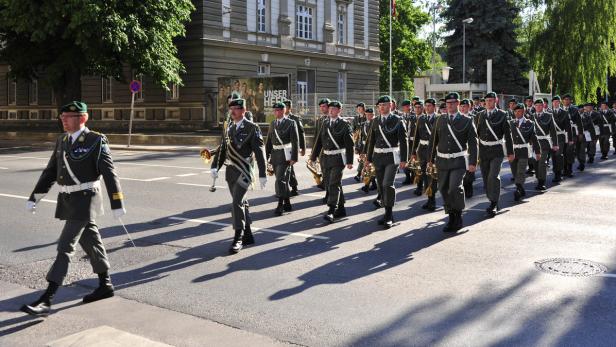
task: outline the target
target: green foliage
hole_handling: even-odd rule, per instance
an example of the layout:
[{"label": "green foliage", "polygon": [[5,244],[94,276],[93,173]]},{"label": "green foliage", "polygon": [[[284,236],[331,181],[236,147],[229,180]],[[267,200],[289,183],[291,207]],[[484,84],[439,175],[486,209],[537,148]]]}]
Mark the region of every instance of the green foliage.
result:
[{"label": "green foliage", "polygon": [[590,1],[568,0],[546,0],[542,5],[545,9],[545,13],[541,22],[533,24],[539,29],[533,31],[529,47],[530,59],[534,68],[542,76],[549,76],[552,69],[555,93],[571,92],[577,101],[595,100],[598,89],[606,90],[608,71],[613,77],[616,73],[616,51],[614,46],[616,42],[616,0],[594,0]]},{"label": "green foliage", "polygon": [[[428,43],[417,36],[421,26],[429,22],[429,17],[427,13],[421,11],[418,7],[414,6],[411,0],[396,0],[396,16],[392,21],[392,59],[393,91],[413,90],[413,77],[421,71],[430,68],[431,49]],[[380,70],[380,87],[382,91],[389,91],[389,0],[380,0],[380,37],[381,59],[383,63]]]},{"label": "green foliage", "polygon": [[447,22],[446,28],[453,33],[445,39],[447,49],[446,60],[453,69],[450,74],[450,83],[462,83],[463,55],[463,20],[467,18],[473,18],[474,22],[466,25],[466,82],[485,83],[487,70],[486,63],[488,59],[493,59],[493,90],[499,93],[514,94],[525,94],[528,83],[524,75],[528,68],[527,60],[518,50],[518,29],[521,24],[521,20],[519,14],[520,10],[512,0],[450,0],[448,8],[442,13]]},{"label": "green foliage", "polygon": [[51,0],[0,0],[0,34],[5,44],[0,50],[0,59],[11,65],[11,72],[15,77],[34,78],[43,75],[44,79],[56,89],[62,91],[82,75],[93,75],[110,76],[122,81],[124,64],[139,73],[147,74],[164,87],[170,82],[181,83],[180,73],[185,69],[177,57],[177,49],[174,44],[174,38],[185,35],[184,23],[190,19],[190,13],[194,8],[190,0],[69,0],[65,1]]}]

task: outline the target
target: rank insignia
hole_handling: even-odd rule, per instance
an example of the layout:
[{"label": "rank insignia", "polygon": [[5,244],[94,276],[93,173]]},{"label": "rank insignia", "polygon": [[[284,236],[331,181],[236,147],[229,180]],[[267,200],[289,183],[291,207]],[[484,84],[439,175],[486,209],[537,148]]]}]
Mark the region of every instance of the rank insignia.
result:
[{"label": "rank insignia", "polygon": [[118,193],[113,193],[112,198],[114,200],[123,200],[123,193],[121,192],[116,192]]}]

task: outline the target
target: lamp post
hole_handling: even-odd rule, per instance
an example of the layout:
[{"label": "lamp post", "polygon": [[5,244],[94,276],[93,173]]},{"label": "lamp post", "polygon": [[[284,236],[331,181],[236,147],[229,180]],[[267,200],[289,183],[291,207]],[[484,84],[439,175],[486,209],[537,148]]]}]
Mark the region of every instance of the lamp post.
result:
[{"label": "lamp post", "polygon": [[463,76],[462,83],[466,82],[465,78],[466,70],[466,41],[465,34],[466,24],[468,24],[472,23],[474,19],[471,17],[467,18],[462,21],[463,25],[463,72],[462,70]]}]

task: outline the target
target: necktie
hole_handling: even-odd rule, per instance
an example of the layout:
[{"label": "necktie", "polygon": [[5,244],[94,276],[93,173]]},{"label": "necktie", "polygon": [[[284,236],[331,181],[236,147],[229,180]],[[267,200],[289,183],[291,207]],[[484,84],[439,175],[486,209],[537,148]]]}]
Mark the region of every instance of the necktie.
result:
[{"label": "necktie", "polygon": [[452,121],[453,123],[454,117],[453,113],[451,116],[450,114],[450,121]]},{"label": "necktie", "polygon": [[73,137],[71,136],[70,135],[68,141],[69,139],[69,146],[72,146],[73,142]]}]

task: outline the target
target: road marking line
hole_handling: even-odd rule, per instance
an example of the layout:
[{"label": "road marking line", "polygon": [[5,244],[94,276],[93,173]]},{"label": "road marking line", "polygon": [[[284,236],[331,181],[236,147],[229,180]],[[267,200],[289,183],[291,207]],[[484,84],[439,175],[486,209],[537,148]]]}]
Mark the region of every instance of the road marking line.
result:
[{"label": "road marking line", "polygon": [[[251,226],[252,230],[256,231],[260,231],[286,235],[295,236],[306,238],[312,238],[316,239],[329,240],[329,238],[327,237],[316,235],[311,235],[302,233],[294,232],[290,232],[275,230],[274,229],[262,228]],[[169,219],[190,222],[198,224],[210,224],[227,227],[232,225],[230,224],[210,221],[199,219],[193,219],[177,217],[169,217]]]},{"label": "road marking line", "polygon": [[[211,187],[211,183],[210,185],[206,184],[202,184],[184,183],[177,183],[175,184],[182,185],[190,186],[205,187],[209,188]],[[225,186],[214,186],[217,188],[228,188]]]},{"label": "road marking line", "polygon": [[0,167],[0,169],[4,170],[8,170],[8,168],[4,167]]},{"label": "road marking line", "polygon": [[598,277],[603,277],[616,278],[616,274],[599,274],[594,276]]},{"label": "road marking line", "polygon": [[306,196],[321,198],[324,198],[325,196],[324,194],[318,195],[320,194],[303,193],[301,193],[301,195]]},{"label": "road marking line", "polygon": [[45,160],[49,160],[49,157],[45,158],[39,157],[19,156],[11,155],[0,155],[0,158],[5,158],[22,159],[32,159]]},{"label": "road marking line", "polygon": [[16,147],[6,147],[0,148],[0,150],[6,150],[15,149],[32,148],[31,146],[20,146]]},{"label": "road marking line", "polygon": [[199,175],[195,173],[187,173],[189,174],[184,174],[174,175],[177,177],[187,177]]},{"label": "road marking line", "polygon": [[124,180],[132,181],[151,182],[163,180],[169,179],[171,177],[160,177],[148,179],[144,179],[128,178],[122,178],[122,177],[119,179]]},{"label": "road marking line", "polygon": [[151,167],[172,168],[186,169],[197,170],[201,170],[204,168],[202,167],[186,167],[182,166],[162,165],[154,164],[134,163],[119,161],[118,161],[114,163],[117,165],[129,165],[138,166]]},{"label": "road marking line", "polygon": [[[20,199],[26,200],[30,197],[16,195],[8,194],[4,194],[0,193],[0,196]],[[51,203],[57,203],[57,201],[45,199],[41,199],[40,201]]]}]

